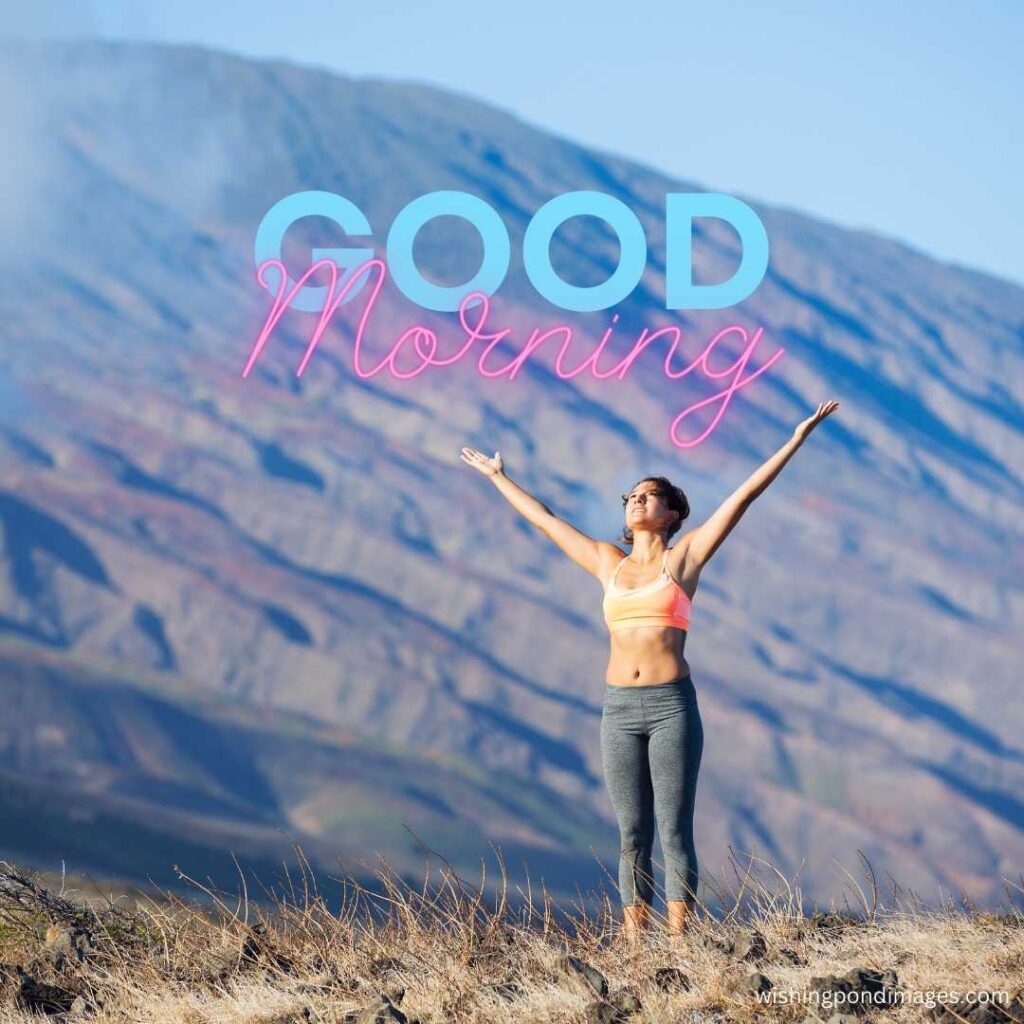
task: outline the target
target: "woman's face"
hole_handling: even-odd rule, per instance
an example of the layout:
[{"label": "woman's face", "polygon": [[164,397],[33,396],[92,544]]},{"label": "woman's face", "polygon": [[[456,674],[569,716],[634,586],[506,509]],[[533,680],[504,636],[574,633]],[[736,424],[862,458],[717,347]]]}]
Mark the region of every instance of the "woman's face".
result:
[{"label": "woman's face", "polygon": [[625,509],[625,525],[635,533],[638,528],[659,532],[671,524],[679,513],[669,507],[664,496],[660,492],[660,485],[655,481],[644,481],[639,484],[626,496]]}]

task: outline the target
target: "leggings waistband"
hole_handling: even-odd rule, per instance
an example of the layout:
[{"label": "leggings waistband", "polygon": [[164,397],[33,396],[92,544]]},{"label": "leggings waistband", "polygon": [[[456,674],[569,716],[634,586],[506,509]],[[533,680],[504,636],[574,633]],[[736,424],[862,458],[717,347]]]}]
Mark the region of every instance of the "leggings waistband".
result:
[{"label": "leggings waistband", "polygon": [[648,692],[674,686],[680,686],[685,687],[693,685],[690,672],[670,681],[653,684],[631,685],[618,685],[606,684],[606,693],[631,692]]}]

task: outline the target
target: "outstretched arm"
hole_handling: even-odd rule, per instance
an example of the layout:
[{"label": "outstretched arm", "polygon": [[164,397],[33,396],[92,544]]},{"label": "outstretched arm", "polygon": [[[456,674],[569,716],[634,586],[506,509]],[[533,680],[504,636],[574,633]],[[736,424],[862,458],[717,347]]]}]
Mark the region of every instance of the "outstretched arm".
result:
[{"label": "outstretched arm", "polygon": [[519,513],[552,540],[562,551],[583,568],[600,580],[601,574],[602,549],[613,550],[613,545],[589,537],[555,514],[546,506],[507,476],[499,451],[490,459],[472,448],[463,448],[460,454],[462,461],[476,469],[491,480],[502,494]]},{"label": "outstretched arm", "polygon": [[797,426],[791,439],[744,481],[716,510],[703,524],[690,533],[685,558],[690,571],[698,570],[705,565],[738,522],[751,503],[765,490],[803,443],[817,424],[837,408],[839,403],[833,399],[820,404],[815,413]]}]

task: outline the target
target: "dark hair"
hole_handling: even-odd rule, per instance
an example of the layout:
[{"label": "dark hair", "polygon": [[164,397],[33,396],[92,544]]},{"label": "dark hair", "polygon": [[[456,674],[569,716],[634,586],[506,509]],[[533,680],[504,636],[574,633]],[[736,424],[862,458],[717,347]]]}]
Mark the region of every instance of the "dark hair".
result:
[{"label": "dark hair", "polygon": [[[638,481],[634,486],[631,491],[644,482],[655,482],[658,486],[657,492],[666,502],[670,509],[680,512],[679,518],[667,529],[666,542],[680,529],[683,522],[690,515],[690,508],[688,500],[683,490],[672,484],[665,476],[648,476]],[[627,525],[617,539],[621,543],[632,545],[634,540],[632,531]],[[624,494],[624,507],[627,502]]]}]

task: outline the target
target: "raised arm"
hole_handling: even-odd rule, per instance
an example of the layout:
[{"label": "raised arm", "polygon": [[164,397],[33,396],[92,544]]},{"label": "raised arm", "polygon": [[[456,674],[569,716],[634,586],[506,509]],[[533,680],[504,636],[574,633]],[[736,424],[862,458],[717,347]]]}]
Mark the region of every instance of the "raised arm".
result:
[{"label": "raised arm", "polygon": [[833,399],[820,404],[815,412],[795,428],[793,436],[738,487],[702,525],[691,531],[688,537],[685,558],[688,571],[699,571],[710,559],[756,497],[765,490],[803,443],[817,424],[837,408],[839,403]]},{"label": "raised arm", "polygon": [[499,451],[490,459],[474,449],[464,447],[459,454],[462,460],[489,478],[508,501],[524,518],[550,538],[562,551],[583,568],[600,580],[603,559],[607,553],[615,550],[613,545],[587,536],[556,515],[545,505],[508,477],[504,468]]}]

